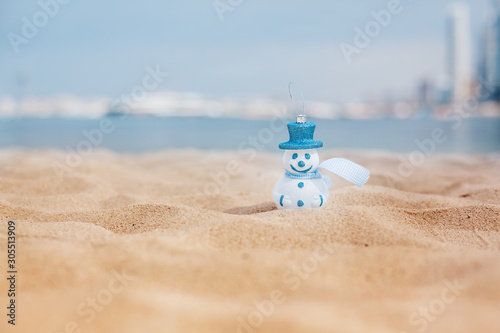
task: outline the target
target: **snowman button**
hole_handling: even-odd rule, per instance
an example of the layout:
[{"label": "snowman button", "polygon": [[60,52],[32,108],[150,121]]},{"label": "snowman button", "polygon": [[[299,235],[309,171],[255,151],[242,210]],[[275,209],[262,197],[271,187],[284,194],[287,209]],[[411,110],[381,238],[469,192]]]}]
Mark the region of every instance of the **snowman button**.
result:
[{"label": "snowman button", "polygon": [[297,204],[300,208],[301,207],[304,205],[304,202],[301,200],[298,200]]},{"label": "snowman button", "polygon": [[304,183],[303,182],[299,182],[298,185],[299,188],[303,188],[304,187]]}]

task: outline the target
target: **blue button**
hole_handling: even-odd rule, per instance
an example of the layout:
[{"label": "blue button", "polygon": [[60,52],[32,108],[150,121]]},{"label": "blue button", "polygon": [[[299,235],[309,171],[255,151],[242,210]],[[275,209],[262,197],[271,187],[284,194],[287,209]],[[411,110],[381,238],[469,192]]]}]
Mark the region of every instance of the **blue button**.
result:
[{"label": "blue button", "polygon": [[303,182],[299,182],[298,185],[299,188],[303,188],[304,187],[304,183]]},{"label": "blue button", "polygon": [[302,200],[299,200],[297,203],[298,206],[301,207],[305,204],[304,203]]}]

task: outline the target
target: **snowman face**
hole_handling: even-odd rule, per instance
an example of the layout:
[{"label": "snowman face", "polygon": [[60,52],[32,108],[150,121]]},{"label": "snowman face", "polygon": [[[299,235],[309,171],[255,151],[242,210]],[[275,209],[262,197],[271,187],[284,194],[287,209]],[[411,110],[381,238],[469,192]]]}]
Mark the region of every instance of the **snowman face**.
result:
[{"label": "snowman face", "polygon": [[309,149],[305,150],[286,150],[283,157],[283,164],[286,170],[291,173],[298,174],[312,172],[316,170],[319,164],[319,156],[316,149]]}]

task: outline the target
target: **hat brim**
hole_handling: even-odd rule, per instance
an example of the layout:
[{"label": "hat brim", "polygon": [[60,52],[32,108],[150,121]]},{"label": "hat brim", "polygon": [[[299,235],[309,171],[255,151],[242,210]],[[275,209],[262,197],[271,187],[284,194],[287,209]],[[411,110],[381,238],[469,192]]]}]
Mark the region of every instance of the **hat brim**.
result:
[{"label": "hat brim", "polygon": [[294,150],[313,149],[320,148],[323,146],[323,142],[314,140],[307,140],[309,141],[297,142],[289,142],[291,141],[280,143],[279,145],[279,149],[290,150]]}]

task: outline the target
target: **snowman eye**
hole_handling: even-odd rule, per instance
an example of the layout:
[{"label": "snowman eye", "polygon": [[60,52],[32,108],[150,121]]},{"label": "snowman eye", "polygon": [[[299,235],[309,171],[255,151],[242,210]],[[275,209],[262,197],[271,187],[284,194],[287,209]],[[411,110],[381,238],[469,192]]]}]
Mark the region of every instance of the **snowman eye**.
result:
[{"label": "snowman eye", "polygon": [[308,161],[310,158],[310,154],[306,153],[305,156],[305,157]]},{"label": "snowman eye", "polygon": [[298,158],[298,154],[296,153],[295,152],[292,156],[293,159],[297,159]]}]

